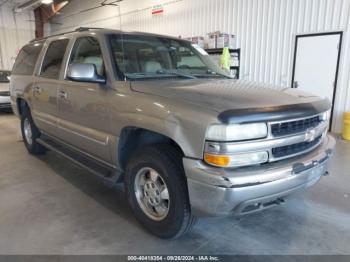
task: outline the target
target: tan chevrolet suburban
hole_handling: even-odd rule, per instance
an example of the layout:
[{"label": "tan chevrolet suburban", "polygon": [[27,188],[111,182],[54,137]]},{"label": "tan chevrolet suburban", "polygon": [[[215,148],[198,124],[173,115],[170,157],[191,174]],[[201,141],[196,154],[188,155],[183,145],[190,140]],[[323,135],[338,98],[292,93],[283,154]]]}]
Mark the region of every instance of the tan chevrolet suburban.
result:
[{"label": "tan chevrolet suburban", "polygon": [[327,134],[331,105],[327,100],[293,89],[269,88],[245,81],[232,79],[214,64],[203,49],[185,40],[153,34],[124,32],[104,29],[79,28],[75,31],[34,41],[23,47],[16,60],[11,77],[11,101],[13,110],[20,118],[24,143],[30,154],[43,154],[47,149],[56,152],[85,168],[111,186],[120,183],[124,184],[128,201],[137,219],[152,233],[162,238],[175,238],[189,231],[199,216],[243,215],[280,205],[290,194],[314,185],[326,172],[335,142],[334,138]]}]

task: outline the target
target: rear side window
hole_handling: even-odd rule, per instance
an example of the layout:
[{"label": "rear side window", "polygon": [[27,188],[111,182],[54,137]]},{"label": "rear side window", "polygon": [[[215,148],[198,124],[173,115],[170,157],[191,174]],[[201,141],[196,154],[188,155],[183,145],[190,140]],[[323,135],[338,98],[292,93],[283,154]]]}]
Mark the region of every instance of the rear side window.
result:
[{"label": "rear side window", "polygon": [[54,79],[58,79],[59,77],[60,72],[63,60],[69,40],[67,39],[63,39],[65,40],[60,40],[54,41],[50,44],[45,55],[41,70],[40,76],[41,76]]},{"label": "rear side window", "polygon": [[43,46],[43,42],[39,42],[37,43],[31,44],[24,47],[22,49],[18,55],[15,62],[12,72],[12,74],[17,75],[32,75],[34,71],[36,62],[41,51]]}]

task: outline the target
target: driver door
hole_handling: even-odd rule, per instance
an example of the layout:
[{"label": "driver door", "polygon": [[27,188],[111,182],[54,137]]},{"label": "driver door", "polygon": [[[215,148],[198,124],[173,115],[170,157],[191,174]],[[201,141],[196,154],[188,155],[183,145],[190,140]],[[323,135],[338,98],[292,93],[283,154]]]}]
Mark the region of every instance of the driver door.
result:
[{"label": "driver door", "polygon": [[[58,114],[59,118],[58,123],[60,131],[60,138],[67,143],[77,149],[99,160],[109,163],[111,163],[110,145],[111,141],[110,136],[108,133],[109,127],[109,119],[107,103],[108,99],[108,90],[104,84],[71,81],[66,79],[60,85],[58,89]],[[86,63],[95,65],[98,73],[103,77],[105,73],[103,57],[99,43],[97,39],[90,36],[78,38],[75,42],[70,58],[68,60],[68,66],[73,63]]]}]

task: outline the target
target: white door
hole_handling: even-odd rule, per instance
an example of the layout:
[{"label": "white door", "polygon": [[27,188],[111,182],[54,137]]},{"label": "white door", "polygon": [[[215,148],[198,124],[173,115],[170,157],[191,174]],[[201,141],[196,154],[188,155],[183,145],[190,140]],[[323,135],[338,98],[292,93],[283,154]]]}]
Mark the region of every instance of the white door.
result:
[{"label": "white door", "polygon": [[340,33],[317,35],[297,36],[296,45],[296,55],[294,67],[294,77],[292,87],[301,89],[308,92],[319,96],[328,98],[332,102],[334,97],[339,53],[341,37]]}]

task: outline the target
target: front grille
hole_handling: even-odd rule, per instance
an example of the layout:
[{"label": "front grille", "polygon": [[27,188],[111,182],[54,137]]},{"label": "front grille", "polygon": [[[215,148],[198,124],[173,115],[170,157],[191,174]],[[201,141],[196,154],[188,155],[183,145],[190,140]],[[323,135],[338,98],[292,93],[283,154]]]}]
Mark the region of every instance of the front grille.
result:
[{"label": "front grille", "polygon": [[10,96],[10,91],[0,91],[0,96]]},{"label": "front grille", "polygon": [[276,137],[280,136],[284,136],[303,132],[310,128],[314,128],[314,127],[318,126],[321,121],[320,116],[316,116],[316,117],[293,121],[274,124],[271,125],[271,131],[272,135]]},{"label": "front grille", "polygon": [[317,145],[321,141],[322,137],[323,136],[320,136],[314,140],[310,142],[303,142],[295,144],[285,146],[277,147],[272,149],[272,153],[275,159],[276,158],[281,158],[290,156],[296,154],[301,153],[310,149]]}]

